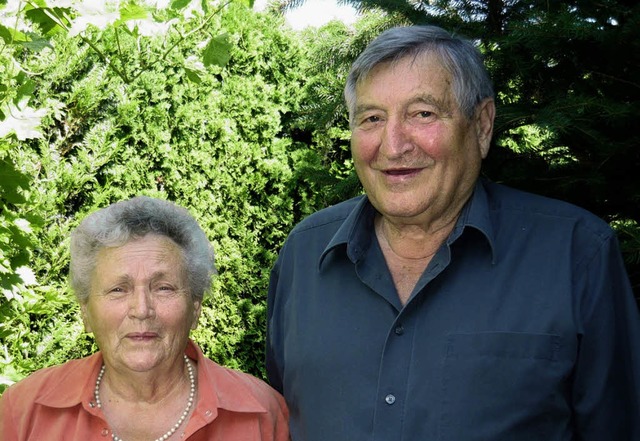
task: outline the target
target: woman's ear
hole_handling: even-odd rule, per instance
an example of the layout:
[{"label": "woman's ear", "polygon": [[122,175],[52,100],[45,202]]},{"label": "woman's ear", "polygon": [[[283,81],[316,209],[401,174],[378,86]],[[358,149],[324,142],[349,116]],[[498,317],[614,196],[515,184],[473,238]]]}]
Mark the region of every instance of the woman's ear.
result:
[{"label": "woman's ear", "polygon": [[191,325],[191,329],[194,330],[197,328],[202,307],[201,305],[201,301],[199,300],[194,300],[193,305],[194,305],[193,316],[193,320]]},{"label": "woman's ear", "polygon": [[91,327],[90,322],[88,319],[87,306],[86,302],[80,304],[80,309],[82,321],[85,329],[85,332],[89,333],[93,332]]}]

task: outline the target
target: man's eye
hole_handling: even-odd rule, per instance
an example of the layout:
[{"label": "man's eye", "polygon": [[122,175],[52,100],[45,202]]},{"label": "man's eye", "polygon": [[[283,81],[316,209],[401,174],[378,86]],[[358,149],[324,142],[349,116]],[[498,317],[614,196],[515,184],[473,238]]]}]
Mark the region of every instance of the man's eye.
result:
[{"label": "man's eye", "polygon": [[382,119],[380,116],[375,115],[371,115],[362,118],[359,125],[364,128],[376,126]]},{"label": "man's eye", "polygon": [[430,111],[422,111],[417,114],[422,118],[429,118],[435,115],[434,114],[434,113]]}]

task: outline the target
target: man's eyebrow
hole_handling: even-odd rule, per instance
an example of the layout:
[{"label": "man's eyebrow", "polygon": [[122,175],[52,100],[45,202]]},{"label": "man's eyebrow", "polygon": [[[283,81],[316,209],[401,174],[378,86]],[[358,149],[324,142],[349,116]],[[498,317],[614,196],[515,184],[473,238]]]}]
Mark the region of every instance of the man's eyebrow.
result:
[{"label": "man's eyebrow", "polygon": [[426,104],[434,106],[441,112],[449,116],[453,114],[452,106],[451,105],[450,100],[445,100],[438,98],[430,94],[421,94],[409,101],[408,105],[419,103]]},{"label": "man's eyebrow", "polygon": [[[444,100],[436,97],[431,94],[419,94],[408,101],[407,106],[414,104],[425,104],[435,106],[439,111],[448,116],[452,116],[453,112],[450,100]],[[363,113],[374,110],[379,110],[381,107],[371,104],[361,104],[355,107],[355,115],[360,115]]]},{"label": "man's eyebrow", "polygon": [[362,104],[355,107],[355,114],[357,115],[373,110],[378,110],[379,106],[372,105],[368,104]]}]

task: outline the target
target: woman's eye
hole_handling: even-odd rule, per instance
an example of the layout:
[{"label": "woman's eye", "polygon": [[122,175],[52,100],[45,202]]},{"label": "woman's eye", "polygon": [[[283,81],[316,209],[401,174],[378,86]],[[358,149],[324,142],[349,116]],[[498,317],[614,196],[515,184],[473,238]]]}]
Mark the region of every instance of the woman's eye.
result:
[{"label": "woman's eye", "polygon": [[172,295],[177,292],[178,292],[177,288],[171,285],[158,285],[154,290],[158,295],[169,296],[167,295]]},{"label": "woman's eye", "polygon": [[125,287],[114,287],[103,291],[104,295],[106,295],[112,298],[120,299],[121,298],[126,297],[127,293],[127,289],[123,288]]}]

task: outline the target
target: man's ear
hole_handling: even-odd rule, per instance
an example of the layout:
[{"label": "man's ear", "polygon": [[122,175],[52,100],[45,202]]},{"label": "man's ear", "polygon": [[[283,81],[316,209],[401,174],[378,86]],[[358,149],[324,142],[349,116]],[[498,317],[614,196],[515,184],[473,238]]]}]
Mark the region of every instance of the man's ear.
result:
[{"label": "man's ear", "polygon": [[488,154],[491,142],[495,115],[495,101],[491,98],[486,98],[477,105],[475,115],[475,129],[481,156],[484,160]]}]

